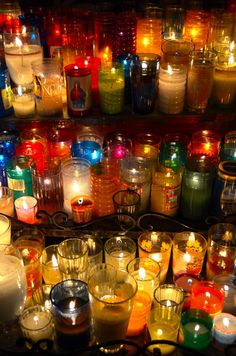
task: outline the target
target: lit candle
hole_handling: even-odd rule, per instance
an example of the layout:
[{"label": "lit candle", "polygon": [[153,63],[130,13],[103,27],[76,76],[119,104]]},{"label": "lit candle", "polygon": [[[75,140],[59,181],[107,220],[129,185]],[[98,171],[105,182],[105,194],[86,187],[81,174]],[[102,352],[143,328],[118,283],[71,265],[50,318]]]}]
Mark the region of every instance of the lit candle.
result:
[{"label": "lit candle", "polygon": [[184,105],[186,85],[186,80],[187,74],[185,69],[178,68],[169,66],[166,68],[160,66],[159,79],[158,105],[159,110],[164,113],[173,114],[177,114],[183,111]]},{"label": "lit candle", "polygon": [[173,255],[172,266],[174,275],[186,272],[191,274],[198,275],[201,273],[202,268],[205,255],[207,247],[207,242],[203,235],[197,233],[187,232],[183,232],[175,234],[173,240]]},{"label": "lit candle", "polygon": [[222,287],[213,282],[207,281],[200,281],[192,287],[192,291],[190,303],[190,308],[195,309],[199,309],[204,311],[211,315],[213,317],[217,314],[218,314],[222,311],[224,302],[224,292]]},{"label": "lit candle", "polygon": [[77,196],[71,200],[71,207],[72,211],[73,219],[75,223],[85,223],[91,220],[92,218],[93,210],[94,206],[93,201],[90,197],[86,196]]},{"label": "lit candle", "polygon": [[217,344],[224,345],[229,345],[234,343],[236,339],[236,316],[226,313],[222,313],[214,317],[213,324],[213,337],[215,340]]},{"label": "lit candle", "polygon": [[32,83],[33,79],[33,72],[31,66],[31,62],[42,59],[43,55],[41,46],[37,44],[31,44],[25,43],[31,39],[29,35],[34,36],[35,41],[37,34],[30,33],[26,33],[24,29],[24,33],[20,34],[5,34],[4,37],[5,42],[4,45],[4,50],[6,63],[10,73],[11,78],[15,84],[22,85]]},{"label": "lit candle", "polygon": [[136,250],[136,245],[134,241],[130,238],[126,237],[111,237],[106,241],[104,245],[105,257],[105,261],[106,263],[116,267],[117,269],[121,269],[126,270],[128,263],[135,258]]},{"label": "lit candle", "polygon": [[45,283],[51,285],[49,284],[54,285],[58,283],[62,280],[62,277],[59,268],[57,258],[57,246],[59,245],[50,245],[44,249],[42,253],[42,267],[43,278]]},{"label": "lit candle", "polygon": [[47,309],[42,306],[36,305],[38,306],[33,306],[25,309],[19,320],[20,326],[24,337],[31,339],[34,342],[44,339],[53,339],[54,330],[51,312]]},{"label": "lit candle", "polygon": [[85,140],[80,142],[72,144],[71,148],[72,156],[75,157],[86,159],[91,163],[89,164],[95,164],[100,162],[101,160],[101,145],[98,143],[94,141]]},{"label": "lit candle", "polygon": [[191,294],[192,288],[196,283],[202,279],[200,276],[187,273],[181,273],[174,276],[174,281],[175,285],[183,289],[185,293],[184,303],[183,308],[185,310],[189,308],[190,306]]},{"label": "lit candle", "polygon": [[18,220],[25,222],[29,224],[35,224],[36,220],[37,204],[37,199],[33,197],[29,196],[22,196],[24,197],[20,197],[15,200],[15,205],[16,213]]},{"label": "lit candle", "polygon": [[181,320],[183,335],[183,344],[188,347],[192,348],[196,350],[202,350],[206,348],[209,344],[211,340],[211,332],[213,323],[211,317],[205,312],[201,310],[195,309],[190,309],[182,314]]},{"label": "lit candle", "polygon": [[100,107],[103,113],[110,114],[117,114],[122,112],[124,103],[124,89],[125,85],[124,80],[124,70],[122,66],[120,66],[104,69],[99,72],[99,97]]},{"label": "lit candle", "polygon": [[33,93],[31,93],[23,92],[21,86],[17,86],[19,87],[13,89],[12,102],[15,116],[19,118],[25,118],[33,116],[35,112],[35,98]]},{"label": "lit candle", "polygon": [[0,245],[9,245],[11,242],[11,223],[9,219],[5,216],[1,214],[0,215]]},{"label": "lit candle", "polygon": [[13,194],[12,190],[11,190],[7,187],[1,186],[0,189],[0,213],[4,214],[8,216],[14,217],[14,209]]}]

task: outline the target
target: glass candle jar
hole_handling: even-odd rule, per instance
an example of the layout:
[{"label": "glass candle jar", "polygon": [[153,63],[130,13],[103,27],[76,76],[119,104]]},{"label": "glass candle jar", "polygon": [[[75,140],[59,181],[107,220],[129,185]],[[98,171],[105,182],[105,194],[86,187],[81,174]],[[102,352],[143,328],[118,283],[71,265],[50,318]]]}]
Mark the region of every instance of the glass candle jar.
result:
[{"label": "glass candle jar", "polygon": [[130,238],[128,237],[123,237],[115,236],[110,238],[106,241],[104,245],[105,261],[106,264],[111,265],[117,269],[126,270],[128,263],[135,258],[136,250],[136,245],[134,241]]},{"label": "glass candle jar", "polygon": [[16,156],[11,159],[7,164],[7,168],[6,169],[7,175],[8,187],[13,190],[14,198],[14,200],[19,197],[26,195],[33,196],[32,183],[32,178],[30,168],[30,161],[29,157],[25,156]]},{"label": "glass candle jar", "polygon": [[27,141],[20,143],[16,148],[16,156],[27,156],[30,160],[32,162],[34,161],[36,166],[40,169],[41,165],[43,165],[46,157],[45,156],[44,147],[42,143],[40,142]]},{"label": "glass candle jar", "polygon": [[207,277],[210,281],[215,275],[217,275],[224,273],[233,273],[235,268],[236,250],[236,230],[234,225],[225,223],[219,223],[210,227],[208,231],[208,242],[207,263],[206,265]]},{"label": "glass candle jar", "polygon": [[100,144],[94,141],[90,141],[84,140],[82,141],[77,143],[73,143],[71,147],[72,158],[73,157],[75,157],[84,159],[88,160],[91,165],[94,164],[99,163],[101,160],[102,152]]},{"label": "glass candle jar", "polygon": [[62,171],[63,192],[64,196],[64,208],[67,213],[71,214],[72,209],[71,206],[71,201],[74,197],[79,195],[81,196],[85,195],[90,196],[91,191],[90,182],[90,165],[87,160],[75,158],[71,158],[63,162],[61,167]]},{"label": "glass candle jar", "polygon": [[0,213],[4,214],[8,216],[14,217],[14,210],[13,195],[13,191],[7,187],[5,186],[0,186]]},{"label": "glass candle jar", "polygon": [[181,185],[182,176],[181,172],[174,172],[171,168],[161,167],[152,174],[151,195],[151,211],[171,216],[175,216],[178,211],[180,201]]},{"label": "glass candle jar", "polygon": [[195,49],[199,49],[204,48],[204,47],[207,43],[209,30],[209,14],[208,12],[203,10],[204,9],[188,9],[185,14],[185,17],[183,33],[183,38],[190,40],[194,43],[195,47]]},{"label": "glass candle jar", "polygon": [[124,53],[117,56],[116,60],[123,65],[124,69],[124,74],[125,86],[124,91],[125,89],[125,102],[126,104],[130,104],[131,102],[131,80],[130,75],[131,77],[130,68],[131,62],[134,57],[136,56],[129,53]]},{"label": "glass candle jar", "polygon": [[146,114],[154,112],[156,102],[157,86],[157,81],[160,63],[160,56],[156,54],[144,53],[138,53],[136,57],[131,62],[131,85],[132,105],[133,111],[136,113]]},{"label": "glass candle jar", "polygon": [[182,39],[170,38],[172,39],[163,39],[161,48],[162,54],[162,63],[164,63],[172,65],[178,65],[176,66],[182,65],[187,66],[189,59],[189,54],[194,50],[194,46],[193,42]]},{"label": "glass candle jar", "polygon": [[173,39],[181,39],[183,35],[183,30],[185,14],[185,10],[184,8],[180,6],[169,5],[164,7],[163,22],[163,38],[166,39],[170,38]]},{"label": "glass candle jar", "polygon": [[130,155],[132,148],[133,144],[131,139],[129,135],[125,132],[119,131],[114,131],[116,132],[112,132],[105,136],[103,146],[105,150],[108,157],[113,160],[117,160],[124,159],[128,156]]},{"label": "glass candle jar", "polygon": [[106,114],[117,114],[122,112],[124,104],[124,94],[125,94],[124,90],[125,86],[124,75],[124,69],[122,65],[114,63],[111,68],[104,68],[100,70],[99,75],[99,102],[101,111]]},{"label": "glass candle jar", "polygon": [[92,106],[92,89],[91,68],[82,68],[75,64],[70,64],[65,67],[66,82],[67,100],[67,104],[68,114],[73,117],[79,117],[87,115],[89,113]]},{"label": "glass candle jar", "polygon": [[18,118],[24,118],[33,117],[35,113],[35,96],[33,91],[29,89],[25,88],[21,86],[12,89],[12,103],[14,111],[15,116]]},{"label": "glass candle jar", "polygon": [[201,156],[206,157],[210,160],[211,160],[213,164],[217,165],[219,159],[221,136],[218,132],[211,130],[201,130],[193,132],[191,142],[191,151],[190,155],[193,156]]},{"label": "glass candle jar", "polygon": [[231,215],[235,214],[236,210],[235,201],[236,194],[235,190],[236,178],[236,161],[223,161],[219,163],[217,172],[217,176],[215,181],[212,200],[213,200],[212,208],[215,213],[220,216],[224,216]]},{"label": "glass candle jar", "polygon": [[236,301],[235,297],[236,293],[236,277],[235,275],[230,273],[225,272],[215,275],[213,278],[213,282],[217,283],[219,285],[223,288],[225,296],[225,299],[223,308],[222,312],[236,315]]},{"label": "glass candle jar", "polygon": [[164,65],[160,67],[159,79],[158,100],[158,109],[162,112],[168,114],[177,114],[182,112],[184,107],[185,94],[186,90],[186,85],[187,71],[185,67],[177,67],[173,65],[167,64],[169,65]]},{"label": "glass candle jar", "polygon": [[186,272],[191,274],[198,275],[201,273],[206,252],[207,248],[207,242],[203,235],[188,231],[176,233],[173,239],[173,252],[172,267],[174,276]]},{"label": "glass candle jar", "polygon": [[118,167],[116,163],[108,160],[109,161],[103,161],[95,165],[91,166],[91,191],[94,201],[94,208],[93,212],[94,216],[99,217],[106,215],[113,214],[115,211],[113,203],[113,195],[120,190],[120,178],[119,171]]},{"label": "glass candle jar", "polygon": [[214,177],[214,166],[208,160],[200,159],[192,157],[186,162],[186,166],[183,174],[182,183],[181,197],[180,202],[180,209],[181,215],[185,218],[190,220],[197,221],[202,219],[206,217],[209,211],[211,201]]}]

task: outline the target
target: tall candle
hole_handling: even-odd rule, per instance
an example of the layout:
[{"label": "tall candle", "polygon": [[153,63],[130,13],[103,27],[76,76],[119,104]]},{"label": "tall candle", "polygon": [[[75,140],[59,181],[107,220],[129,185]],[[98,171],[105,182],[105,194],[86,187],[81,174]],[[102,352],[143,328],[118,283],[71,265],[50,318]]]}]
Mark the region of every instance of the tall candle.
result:
[{"label": "tall candle", "polygon": [[172,66],[168,65],[168,68],[160,67],[159,78],[158,106],[159,110],[164,113],[171,114],[177,114],[183,111],[184,105],[186,86],[186,80],[187,74],[185,68],[179,68]]}]

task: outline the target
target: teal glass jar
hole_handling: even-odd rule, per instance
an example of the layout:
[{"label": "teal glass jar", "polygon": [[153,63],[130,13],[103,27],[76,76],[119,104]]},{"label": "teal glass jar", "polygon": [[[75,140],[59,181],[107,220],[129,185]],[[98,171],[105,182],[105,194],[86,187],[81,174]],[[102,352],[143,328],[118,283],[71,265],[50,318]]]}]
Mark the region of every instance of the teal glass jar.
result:
[{"label": "teal glass jar", "polygon": [[213,164],[208,160],[204,159],[200,157],[193,157],[187,160],[182,180],[182,187],[180,205],[180,212],[183,217],[190,220],[194,221],[198,221],[204,219],[207,215],[210,208],[215,171]]}]

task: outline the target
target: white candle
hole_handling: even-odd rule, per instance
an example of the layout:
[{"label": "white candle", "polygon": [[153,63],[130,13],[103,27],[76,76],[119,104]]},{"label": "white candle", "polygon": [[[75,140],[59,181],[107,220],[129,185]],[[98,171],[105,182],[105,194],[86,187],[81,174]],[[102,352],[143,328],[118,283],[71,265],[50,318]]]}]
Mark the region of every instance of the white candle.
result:
[{"label": "white candle", "polygon": [[23,313],[20,318],[20,324],[23,335],[28,338],[35,342],[42,339],[52,339],[54,330],[52,320],[52,315],[50,311],[42,306],[38,306],[28,307]]},{"label": "white candle", "polygon": [[186,69],[176,68],[172,68],[169,64],[167,69],[162,67],[160,68],[159,77],[158,105],[160,111],[164,113],[172,114],[176,114],[182,112],[184,107],[185,94],[186,88],[186,80],[187,76]]},{"label": "white candle", "polygon": [[214,320],[213,321],[213,336],[218,343],[225,345],[233,344],[235,342],[236,338],[236,316],[226,313],[222,313],[220,314],[215,316]]},{"label": "white candle", "polygon": [[221,68],[223,69],[216,68],[215,71],[213,81],[212,95],[211,96],[213,101],[218,104],[223,106],[227,106],[231,105],[235,102],[236,90],[236,63],[234,66],[226,68]]},{"label": "white candle", "polygon": [[12,102],[14,110],[15,116],[18,117],[22,118],[26,117],[33,116],[35,112],[35,99],[33,94],[31,93],[23,93],[20,85],[17,89],[18,90],[13,90]]},{"label": "white candle", "polygon": [[157,275],[156,274],[141,267],[139,270],[133,273],[132,274],[132,275],[135,279],[137,282],[139,291],[144,291],[149,294],[152,300],[153,298],[153,293],[155,288],[158,287],[159,283],[159,279]]},{"label": "white candle", "polygon": [[[21,314],[24,308],[26,292],[26,278],[25,273],[24,266],[18,258],[14,256],[8,255],[3,255],[0,251],[0,322],[13,320],[14,319]],[[0,223],[0,229],[1,227],[1,221]]]},{"label": "white candle", "polygon": [[0,245],[9,245],[11,242],[11,223],[9,219],[3,215],[0,214]]},{"label": "white candle", "polygon": [[196,322],[191,322],[187,323],[184,325],[184,329],[185,329],[192,334],[195,335],[195,334],[200,335],[207,334],[209,333],[209,329],[204,325],[201,323],[194,321]]},{"label": "white candle", "polygon": [[6,62],[11,78],[15,84],[20,85],[32,83],[33,79],[33,72],[31,66],[31,62],[38,60],[42,60],[43,56],[42,47],[38,45],[31,45],[23,44],[19,42],[18,45],[16,43],[12,43],[4,48]]},{"label": "white candle", "polygon": [[16,199],[15,202],[16,213],[18,220],[31,224],[34,224],[36,220],[37,204],[37,199],[33,197],[29,196],[24,196]]}]

